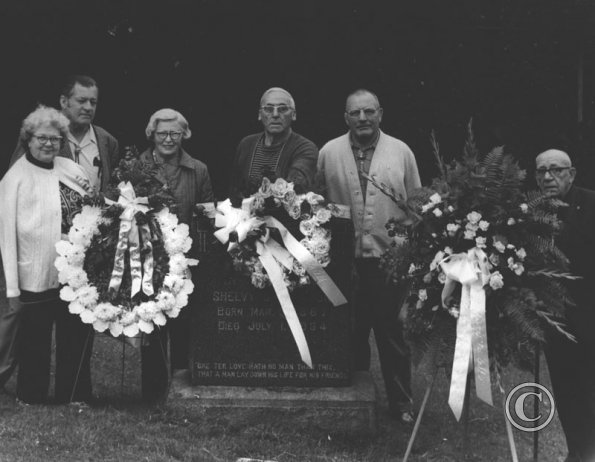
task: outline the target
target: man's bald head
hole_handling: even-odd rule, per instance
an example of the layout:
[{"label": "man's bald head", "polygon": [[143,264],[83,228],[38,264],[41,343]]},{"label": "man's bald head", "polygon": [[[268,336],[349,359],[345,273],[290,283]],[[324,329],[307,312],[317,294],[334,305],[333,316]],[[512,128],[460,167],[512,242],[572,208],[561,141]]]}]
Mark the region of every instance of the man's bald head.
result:
[{"label": "man's bald head", "polygon": [[572,166],[572,162],[569,155],[565,152],[560,150],[554,149],[549,149],[539,154],[536,158],[536,165],[539,165],[540,161],[542,163],[548,161],[556,161],[561,166],[570,167]]},{"label": "man's bald head", "polygon": [[547,195],[559,197],[564,197],[571,187],[574,181],[576,174],[576,170],[572,166],[572,162],[569,155],[563,151],[555,149],[550,149],[539,154],[536,158],[536,181],[541,191]]}]

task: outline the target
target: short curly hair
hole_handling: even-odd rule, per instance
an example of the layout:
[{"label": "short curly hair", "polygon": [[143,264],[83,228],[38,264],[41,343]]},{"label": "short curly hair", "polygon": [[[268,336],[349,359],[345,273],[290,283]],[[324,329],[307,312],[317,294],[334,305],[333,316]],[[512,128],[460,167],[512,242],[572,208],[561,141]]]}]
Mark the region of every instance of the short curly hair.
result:
[{"label": "short curly hair", "polygon": [[48,125],[58,130],[62,136],[61,147],[63,147],[68,137],[70,120],[55,108],[40,105],[25,118],[22,124],[19,137],[21,145],[28,151],[28,145],[36,130],[43,125]]},{"label": "short curly hair", "polygon": [[176,121],[180,123],[183,132],[182,139],[189,139],[191,136],[191,131],[188,123],[185,117],[179,112],[173,109],[165,108],[159,110],[152,114],[145,130],[145,133],[148,140],[152,140],[158,124],[163,121]]}]

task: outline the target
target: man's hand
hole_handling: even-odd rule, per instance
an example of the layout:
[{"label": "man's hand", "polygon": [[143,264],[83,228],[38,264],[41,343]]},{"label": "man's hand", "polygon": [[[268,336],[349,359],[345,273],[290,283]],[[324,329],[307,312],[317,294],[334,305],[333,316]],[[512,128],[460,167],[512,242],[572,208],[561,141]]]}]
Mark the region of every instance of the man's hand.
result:
[{"label": "man's hand", "polygon": [[11,312],[16,312],[20,311],[22,305],[19,299],[19,297],[11,297],[6,300],[8,300],[9,310]]}]

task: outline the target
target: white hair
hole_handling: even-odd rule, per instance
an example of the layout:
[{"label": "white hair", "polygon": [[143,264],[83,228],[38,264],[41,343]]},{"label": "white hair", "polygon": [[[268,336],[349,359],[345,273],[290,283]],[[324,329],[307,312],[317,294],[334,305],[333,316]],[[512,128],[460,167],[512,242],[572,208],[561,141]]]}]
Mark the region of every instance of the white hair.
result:
[{"label": "white hair", "polygon": [[262,103],[265,98],[269,93],[274,92],[280,92],[286,94],[290,102],[290,105],[293,110],[297,109],[296,108],[294,100],[291,94],[286,90],[282,88],[278,87],[272,87],[265,91],[262,96],[260,100],[260,104],[262,105]]},{"label": "white hair", "polygon": [[26,147],[36,130],[43,125],[49,125],[59,131],[62,137],[62,145],[68,137],[70,121],[67,117],[55,108],[40,105],[24,119],[20,132],[20,140],[22,145]]},{"label": "white hair", "polygon": [[183,132],[182,139],[189,139],[191,136],[191,131],[188,123],[185,117],[179,112],[173,109],[163,108],[152,114],[146,127],[145,132],[147,139],[152,140],[158,124],[163,121],[177,121],[181,126]]}]

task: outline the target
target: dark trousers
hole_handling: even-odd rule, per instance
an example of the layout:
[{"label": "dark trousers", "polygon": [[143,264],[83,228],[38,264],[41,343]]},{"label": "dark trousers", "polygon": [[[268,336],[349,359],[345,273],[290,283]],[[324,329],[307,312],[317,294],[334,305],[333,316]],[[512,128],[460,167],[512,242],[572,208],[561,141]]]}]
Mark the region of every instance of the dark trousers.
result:
[{"label": "dark trousers", "polygon": [[0,315],[0,388],[4,386],[12,374],[17,364],[17,335],[20,316],[20,309],[13,309],[7,304],[6,308]]},{"label": "dark trousers", "polygon": [[168,319],[167,325],[170,342],[170,346],[171,366],[172,370],[189,368],[190,325],[191,321],[190,316],[190,307],[188,306],[181,310],[179,316],[175,318]]},{"label": "dark trousers", "polygon": [[399,318],[399,314],[406,295],[405,288],[391,285],[386,283],[386,274],[378,268],[379,258],[367,258],[365,259],[356,259],[356,268],[359,278],[358,285],[356,290],[353,345],[355,370],[368,370],[370,366],[370,358],[371,354],[369,340],[370,332],[373,328],[377,345],[381,369],[386,389],[390,411],[410,410],[412,401],[411,384],[411,365],[409,349],[404,339],[402,322]]},{"label": "dark trousers", "polygon": [[577,460],[595,462],[595,352],[591,351],[592,346],[589,341],[582,342],[579,335],[578,344],[557,333],[553,333],[548,336],[545,353],[553,389],[556,409],[566,438],[569,454],[573,455]]},{"label": "dark trousers", "polygon": [[156,327],[155,330],[150,334],[143,337],[141,348],[141,381],[142,397],[145,402],[157,402],[165,399],[168,388],[169,380],[168,356],[167,352],[168,334],[168,326]]},{"label": "dark trousers", "polygon": [[93,339],[93,326],[83,324],[79,316],[68,313],[68,305],[59,299],[57,289],[41,293],[22,292],[21,297],[22,306],[20,324],[18,334],[18,356],[19,368],[17,378],[17,398],[28,403],[42,403],[47,402],[50,374],[52,327],[56,324],[56,359],[55,398],[57,402],[62,403],[73,401],[88,401],[91,397],[90,359]]}]

